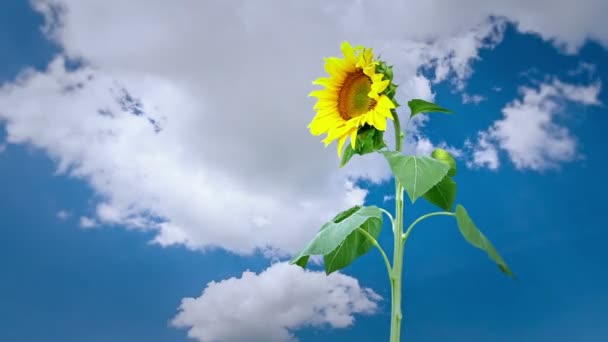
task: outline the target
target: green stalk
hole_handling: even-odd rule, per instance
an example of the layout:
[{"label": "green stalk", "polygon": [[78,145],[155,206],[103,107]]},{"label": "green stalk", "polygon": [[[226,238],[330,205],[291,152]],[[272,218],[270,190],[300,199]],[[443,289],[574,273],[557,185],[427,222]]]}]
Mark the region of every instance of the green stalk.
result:
[{"label": "green stalk", "polygon": [[[394,243],[393,264],[391,272],[391,296],[392,300],[391,307],[391,316],[390,342],[400,342],[402,314],[401,307],[402,283],[403,255],[404,244],[403,223],[403,187],[399,181],[395,177],[395,220],[393,228],[394,236]],[[401,152],[402,148],[402,140],[403,138],[399,118],[395,110],[393,111],[396,151]]]}]

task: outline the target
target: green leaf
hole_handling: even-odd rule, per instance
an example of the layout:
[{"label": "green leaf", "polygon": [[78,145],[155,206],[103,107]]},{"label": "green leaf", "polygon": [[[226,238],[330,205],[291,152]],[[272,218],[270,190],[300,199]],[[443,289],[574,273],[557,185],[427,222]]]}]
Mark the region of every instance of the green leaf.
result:
[{"label": "green leaf", "polygon": [[374,152],[385,147],[386,147],[386,145],[384,139],[384,132],[376,130],[375,131],[375,132],[372,139],[373,143],[373,150]]},{"label": "green leaf", "polygon": [[447,113],[453,113],[450,110],[440,107],[436,104],[419,99],[413,99],[408,102],[408,106],[410,107],[411,113],[410,118],[420,113],[436,112]]},{"label": "green leaf", "polygon": [[361,209],[362,207],[358,205],[352,207],[337,214],[330,222],[339,223],[350,216],[354,213]]},{"label": "green leaf", "polygon": [[455,212],[458,226],[461,233],[467,242],[476,247],[486,252],[490,259],[496,263],[501,271],[511,277],[514,277],[513,273],[491,243],[475,225],[469,216],[465,208],[461,205],[457,205]]},{"label": "green leaf", "polygon": [[350,144],[348,144],[343,153],[341,161],[339,167],[341,168],[347,164],[350,160],[356,153],[355,150],[353,150]]},{"label": "green leaf", "polygon": [[394,97],[396,93],[397,85],[390,83],[384,92],[385,95],[395,102],[394,99]]},{"label": "green leaf", "polygon": [[[356,206],[340,213],[329,222],[323,225],[320,230],[310,243],[296,256],[289,263],[305,267],[310,255],[321,255],[325,256],[326,263],[325,267],[328,274],[332,272],[340,269],[350,264],[353,260],[369,251],[368,243],[362,239],[363,234],[355,230],[361,227],[367,231],[375,237],[379,234],[382,223],[382,212],[378,207],[374,206],[364,207]],[[326,264],[329,259],[330,265]]]},{"label": "green leaf", "polygon": [[452,177],[456,175],[457,171],[456,164],[456,162],[454,158],[449,152],[445,150],[440,148],[436,148],[431,154],[431,157],[438,160],[446,163],[450,166],[450,170],[448,172],[448,176]]},{"label": "green leaf", "polygon": [[344,151],[340,165],[342,168],[355,154],[362,155],[372,153],[386,146],[386,145],[383,139],[383,132],[376,129],[370,126],[365,126],[359,130],[357,136],[357,141],[355,149],[352,148],[350,144],[347,145]]},{"label": "green leaf", "polygon": [[360,130],[357,136],[357,142],[355,150],[356,154],[363,155],[375,152],[377,150],[386,146],[383,139],[383,132],[369,126],[366,126]]},{"label": "green leaf", "polygon": [[295,264],[303,268],[305,268],[308,262],[309,258],[309,256],[304,256],[294,262],[291,263],[294,264]]},{"label": "green leaf", "polygon": [[409,197],[412,203],[427,192],[444,178],[451,167],[445,163],[429,157],[423,156],[406,156],[394,151],[382,152],[389,164],[394,175],[403,186]]},{"label": "green leaf", "polygon": [[393,79],[393,66],[387,66],[384,71],[385,78],[392,81]]},{"label": "green leaf", "polygon": [[[329,274],[333,272],[344,268],[351,264],[355,259],[369,252],[374,246],[372,242],[362,233],[357,229],[347,236],[334,251],[324,256],[324,263],[326,274]],[[360,228],[366,231],[372,236],[377,239],[382,227],[382,220],[369,220],[362,224]]]},{"label": "green leaf", "polygon": [[423,199],[424,198],[431,203],[441,208],[446,211],[451,211],[456,196],[457,188],[457,184],[448,176],[446,176],[436,185],[423,195]]},{"label": "green leaf", "polygon": [[384,74],[385,78],[383,79],[391,80],[392,82],[393,76],[393,66],[389,66],[384,62],[381,61],[377,64],[376,69],[376,73]]}]

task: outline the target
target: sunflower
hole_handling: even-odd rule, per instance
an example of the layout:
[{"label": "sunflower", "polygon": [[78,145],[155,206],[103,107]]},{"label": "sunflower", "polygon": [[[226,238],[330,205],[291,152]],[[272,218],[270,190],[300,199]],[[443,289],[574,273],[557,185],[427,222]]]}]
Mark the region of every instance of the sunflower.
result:
[{"label": "sunflower", "polygon": [[342,43],[341,48],[344,58],[330,57],[325,59],[325,69],[330,76],[316,79],[313,83],[326,88],[313,91],[308,95],[319,99],[314,107],[316,115],[308,126],[312,135],[328,134],[323,141],[326,147],[334,140],[338,139],[338,156],[341,156],[343,147],[348,137],[350,137],[351,147],[355,150],[358,130],[366,124],[380,131],[386,131],[386,118],[393,119],[391,110],[395,108],[393,101],[383,93],[391,83],[391,79],[384,79],[384,73],[377,73],[376,67],[380,62],[374,61],[372,49],[359,46],[354,48],[346,41]]}]

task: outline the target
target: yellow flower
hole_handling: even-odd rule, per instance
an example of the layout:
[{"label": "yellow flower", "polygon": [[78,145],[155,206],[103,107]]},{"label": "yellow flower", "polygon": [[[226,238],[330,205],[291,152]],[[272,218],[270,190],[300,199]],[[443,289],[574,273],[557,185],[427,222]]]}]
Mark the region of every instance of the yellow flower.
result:
[{"label": "yellow flower", "polygon": [[313,91],[309,95],[317,98],[318,100],[314,108],[317,113],[308,127],[313,135],[328,134],[323,141],[327,147],[332,141],[338,139],[338,156],[341,156],[345,141],[350,137],[352,149],[356,147],[357,130],[366,124],[374,127],[380,131],[386,131],[386,118],[392,119],[391,111],[395,106],[391,99],[382,94],[389,85],[391,80],[383,80],[384,74],[375,72],[379,61],[374,61],[372,49],[359,46],[354,48],[346,41],[340,46],[345,58],[331,57],[325,59],[325,69],[330,77],[316,79],[313,83],[326,88]]}]

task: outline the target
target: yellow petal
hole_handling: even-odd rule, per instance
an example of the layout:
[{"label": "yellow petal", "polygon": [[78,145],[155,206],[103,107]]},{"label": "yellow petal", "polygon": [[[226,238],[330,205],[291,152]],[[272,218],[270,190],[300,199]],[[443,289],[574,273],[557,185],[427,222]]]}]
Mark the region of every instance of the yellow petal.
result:
[{"label": "yellow petal", "polygon": [[372,82],[377,82],[382,81],[383,77],[383,74],[373,74],[375,75],[371,76]]},{"label": "yellow petal", "polygon": [[364,125],[366,119],[366,115],[361,115],[359,116],[358,116],[349,120],[348,121],[349,126],[352,127],[356,128],[360,127]]},{"label": "yellow petal", "polygon": [[326,147],[330,144],[331,144],[332,141],[336,139],[334,138],[335,139],[330,139],[328,135],[322,142],[325,144],[325,148]]},{"label": "yellow petal", "polygon": [[368,76],[368,77],[372,77],[375,73],[376,65],[376,63],[370,63],[362,67],[363,69],[364,74]]},{"label": "yellow petal", "polygon": [[338,157],[341,157],[343,148],[345,142],[348,137],[348,135],[343,135],[338,141]]},{"label": "yellow petal", "polygon": [[357,129],[353,129],[351,133],[350,140],[351,138],[351,146],[353,150],[354,150],[356,146],[357,134]]},{"label": "yellow petal", "polygon": [[333,83],[331,78],[323,77],[321,77],[312,82],[312,83],[316,85],[320,85],[325,86],[332,85],[332,83]]},{"label": "yellow petal", "polygon": [[354,64],[356,63],[356,59],[355,54],[353,48],[348,41],[344,41],[343,43],[342,41],[341,49],[343,53],[346,64]]},{"label": "yellow petal", "polygon": [[316,97],[320,100],[330,100],[334,101],[337,100],[337,95],[336,93],[331,91],[327,91],[326,89],[319,89],[313,91],[308,94],[309,97]]},{"label": "yellow petal", "polygon": [[314,108],[315,111],[328,110],[338,111],[337,105],[335,102],[335,101],[330,102],[328,101],[318,101],[313,108]]},{"label": "yellow petal", "polygon": [[394,103],[387,97],[387,96],[383,95],[377,100],[376,108],[387,109],[394,109],[395,107]]},{"label": "yellow petal", "polygon": [[327,73],[331,76],[336,77],[344,77],[344,60],[340,58],[334,57],[327,57],[329,58],[325,58],[325,69]]},{"label": "yellow petal", "polygon": [[391,82],[388,80],[383,80],[385,81],[380,81],[372,83],[371,88],[373,90],[378,94],[383,92],[389,84]]},{"label": "yellow petal", "polygon": [[327,117],[332,117],[341,118],[338,112],[332,108],[322,108],[321,110],[320,108],[315,116],[315,120],[316,119]]},{"label": "yellow petal", "polygon": [[373,115],[374,119],[374,127],[379,130],[381,131],[385,131],[386,129],[386,119],[380,115]]},{"label": "yellow petal", "polygon": [[377,101],[379,99],[379,95],[378,92],[377,92],[372,89],[372,90],[369,91],[367,95],[368,97],[373,99]]}]

